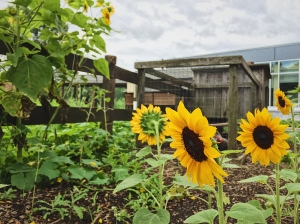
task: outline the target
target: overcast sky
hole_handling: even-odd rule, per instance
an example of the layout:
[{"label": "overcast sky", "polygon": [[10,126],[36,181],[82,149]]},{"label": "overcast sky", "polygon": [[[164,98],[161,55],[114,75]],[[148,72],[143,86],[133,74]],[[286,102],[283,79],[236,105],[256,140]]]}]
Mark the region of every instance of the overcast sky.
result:
[{"label": "overcast sky", "polygon": [[[110,0],[111,4],[115,7],[115,13],[111,19],[112,22],[111,27],[118,32],[112,31],[110,36],[104,36],[107,46],[107,53],[113,55],[117,55],[117,65],[123,68],[134,71],[134,62],[143,61],[167,59],[199,55],[233,50],[237,50],[291,43],[300,42],[300,0],[294,0],[183,0]],[[0,0],[0,9],[8,1]]]}]

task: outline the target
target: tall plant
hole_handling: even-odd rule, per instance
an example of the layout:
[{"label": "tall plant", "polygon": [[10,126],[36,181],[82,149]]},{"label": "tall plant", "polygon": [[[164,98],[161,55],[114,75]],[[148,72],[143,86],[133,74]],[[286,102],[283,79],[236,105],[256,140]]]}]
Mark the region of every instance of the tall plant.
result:
[{"label": "tall plant", "polygon": [[[15,142],[18,147],[18,162],[22,162],[22,150],[26,133],[23,131],[21,119],[29,117],[32,110],[36,105],[37,98],[42,95],[49,99],[56,99],[59,105],[55,114],[60,108],[68,106],[64,99],[81,67],[85,59],[87,53],[94,58],[93,64],[95,68],[86,68],[90,73],[95,74],[95,69],[102,73],[105,77],[109,78],[109,71],[107,61],[99,55],[106,52],[106,45],[102,35],[108,35],[111,30],[110,23],[110,17],[114,12],[113,6],[103,0],[66,0],[63,7],[60,0],[15,0],[8,8],[0,11],[0,45],[5,46],[6,49],[1,48],[0,53],[6,55],[6,59],[0,63],[0,81],[2,85],[0,93],[0,103],[5,111],[17,119],[17,125],[15,137]],[[58,90],[66,83],[70,83],[65,92]],[[67,64],[66,57],[73,58],[72,64]],[[91,11],[98,16],[88,16]]]}]

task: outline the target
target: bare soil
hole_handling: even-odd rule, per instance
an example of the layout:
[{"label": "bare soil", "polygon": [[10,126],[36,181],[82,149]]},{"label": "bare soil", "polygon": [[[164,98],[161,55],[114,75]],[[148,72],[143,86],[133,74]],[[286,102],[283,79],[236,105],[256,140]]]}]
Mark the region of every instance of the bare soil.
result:
[{"label": "bare soil", "polygon": [[[52,223],[69,224],[101,223],[99,220],[101,219],[103,223],[109,224],[122,223],[132,223],[130,219],[124,217],[122,221],[117,221],[113,209],[113,205],[120,210],[129,207],[125,207],[128,202],[128,191],[122,191],[113,195],[112,190],[115,186],[106,186],[111,190],[97,189],[91,189],[86,197],[80,200],[77,204],[87,209],[83,214],[83,219],[79,219],[74,213],[71,218],[65,217],[63,221],[58,212],[51,215],[45,220],[43,217],[44,213],[40,211],[30,214],[32,198],[32,192],[25,194],[21,191],[17,191],[15,199],[7,201],[0,201],[0,224],[14,223],[17,224],[21,223],[26,224],[32,221],[36,224]],[[258,199],[264,204],[265,202],[254,195],[259,194],[266,194],[270,193],[268,188],[264,185],[259,183],[238,183],[238,181],[247,178],[262,174],[269,175],[273,174],[274,167],[271,165],[267,167],[251,163],[251,159],[248,155],[243,164],[238,164],[241,162],[235,158],[231,162],[239,165],[242,169],[227,169],[226,171],[229,175],[225,180],[224,191],[231,201],[225,206],[225,210],[229,210],[232,205],[238,202],[246,202],[254,199]],[[171,215],[171,224],[182,223],[190,216],[202,210],[207,209],[207,205],[199,198],[207,199],[207,194],[197,190],[192,190],[188,193],[194,197],[188,196],[181,198],[170,200],[167,208]],[[41,200],[45,200],[49,202],[53,201],[56,195],[66,193],[73,189],[72,184],[62,182],[61,184],[57,184],[41,189],[37,189],[35,201]],[[176,171],[183,174],[185,171],[175,159],[167,165],[166,176],[172,177]],[[281,223],[293,223],[293,217],[284,216]],[[270,185],[275,186],[274,182],[270,177]],[[236,223],[236,220],[228,220],[228,223]],[[95,204],[93,204],[93,198],[98,190],[98,192],[95,198]],[[270,218],[267,223],[275,223]],[[173,152],[168,149],[165,149],[166,152]],[[216,207],[215,203],[213,198],[213,207]],[[35,206],[42,206],[36,202]]]}]

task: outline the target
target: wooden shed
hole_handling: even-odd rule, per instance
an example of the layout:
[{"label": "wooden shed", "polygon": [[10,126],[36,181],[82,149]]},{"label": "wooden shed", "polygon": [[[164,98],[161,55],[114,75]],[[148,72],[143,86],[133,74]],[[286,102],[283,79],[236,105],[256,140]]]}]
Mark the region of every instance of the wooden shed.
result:
[{"label": "wooden shed", "polygon": [[[230,82],[229,65],[223,66],[212,66],[193,68],[194,92],[193,97],[188,100],[188,107],[193,108],[196,106],[200,107],[204,115],[211,120],[223,118],[225,121],[228,117],[229,100],[233,100],[229,96],[229,88]],[[250,78],[242,67],[237,67],[237,76],[238,88],[236,93],[237,97],[238,111],[238,117],[243,118],[248,111],[254,111],[255,108],[259,108],[266,107],[268,102],[268,83],[270,76],[269,65],[264,64],[260,65],[249,65],[250,68],[253,74],[260,82],[260,86],[257,86]]]},{"label": "wooden shed", "polygon": [[[227,56],[223,57],[193,58],[140,62],[135,62],[135,67],[138,71],[139,80],[137,84],[137,90],[136,97],[138,107],[145,102],[145,87],[151,83],[151,79],[147,75],[148,72],[159,78],[154,80],[155,84],[151,85],[151,88],[157,89],[163,92],[171,93],[182,98],[188,110],[192,111],[196,108],[200,107],[204,115],[209,119],[212,124],[211,119],[223,119],[228,122],[228,145],[229,149],[236,149],[236,143],[238,119],[245,118],[248,111],[253,112],[256,108],[261,109],[267,106],[268,102],[267,95],[268,97],[268,81],[270,77],[269,65],[264,64],[260,65],[250,63],[246,63],[242,56]],[[185,68],[187,74],[192,74],[189,80],[183,80],[179,77],[175,77],[169,70],[175,68]],[[169,89],[158,88],[160,84],[166,85]]]}]

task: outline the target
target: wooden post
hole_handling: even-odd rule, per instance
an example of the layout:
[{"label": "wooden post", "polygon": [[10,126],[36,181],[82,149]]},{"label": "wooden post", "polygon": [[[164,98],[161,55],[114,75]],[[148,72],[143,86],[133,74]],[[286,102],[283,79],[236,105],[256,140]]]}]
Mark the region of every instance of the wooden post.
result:
[{"label": "wooden post", "polygon": [[[103,76],[103,81],[102,88],[109,91],[105,96],[105,98],[109,97],[110,99],[110,101],[109,102],[105,102],[105,107],[113,109],[114,107],[115,89],[115,76],[114,71],[116,64],[116,56],[106,55],[105,58],[107,61],[109,65],[109,69],[110,79],[107,79],[107,78]],[[113,121],[110,116],[111,113],[106,113],[107,117],[107,126],[108,132],[112,133],[112,129]],[[101,124],[101,126],[104,130],[105,129],[104,124]]]},{"label": "wooden post", "polygon": [[230,65],[229,70],[229,80],[228,101],[228,109],[227,107],[228,113],[228,149],[232,150],[237,149],[237,139],[236,141],[237,133],[237,129],[238,109],[238,65]]},{"label": "wooden post", "polygon": [[137,96],[137,106],[139,109],[144,102],[145,88],[145,69],[138,69],[138,80],[137,93],[136,98]]}]

